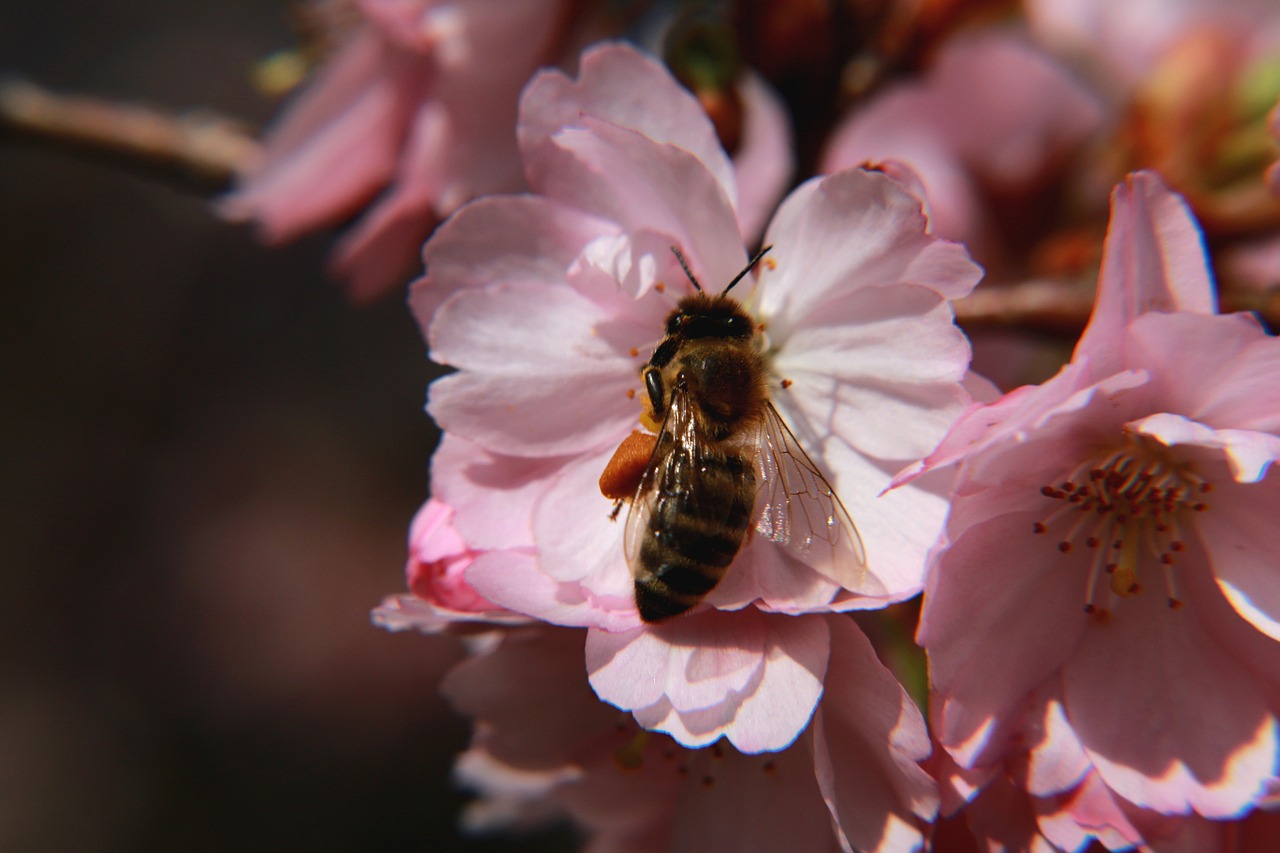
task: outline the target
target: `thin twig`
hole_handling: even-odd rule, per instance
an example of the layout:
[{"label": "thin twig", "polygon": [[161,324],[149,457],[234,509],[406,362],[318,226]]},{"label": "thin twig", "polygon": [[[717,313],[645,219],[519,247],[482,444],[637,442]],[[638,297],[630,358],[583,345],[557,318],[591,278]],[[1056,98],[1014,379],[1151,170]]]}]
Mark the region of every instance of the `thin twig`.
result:
[{"label": "thin twig", "polygon": [[[970,295],[954,302],[956,321],[967,329],[1000,327],[1077,334],[1084,329],[1092,309],[1094,294],[1092,289],[1051,281],[1034,280],[1013,285],[980,286]],[[1245,311],[1254,311],[1273,329],[1280,329],[1280,290],[1246,290],[1241,287],[1220,292],[1220,312],[1227,313]]]},{"label": "thin twig", "polygon": [[138,105],[118,103],[85,96],[57,94],[22,79],[0,79],[0,128],[24,136],[61,145],[92,154],[125,159],[136,165],[175,171],[198,183],[222,186],[260,155],[260,146],[243,124],[205,110],[177,115]]},{"label": "thin twig", "polygon": [[1053,281],[1033,281],[1011,285],[997,285],[981,286],[972,293],[954,303],[957,322],[966,328],[989,327],[1022,328],[1037,329],[1062,333],[1077,333],[1083,329],[1092,308],[1093,291]]}]

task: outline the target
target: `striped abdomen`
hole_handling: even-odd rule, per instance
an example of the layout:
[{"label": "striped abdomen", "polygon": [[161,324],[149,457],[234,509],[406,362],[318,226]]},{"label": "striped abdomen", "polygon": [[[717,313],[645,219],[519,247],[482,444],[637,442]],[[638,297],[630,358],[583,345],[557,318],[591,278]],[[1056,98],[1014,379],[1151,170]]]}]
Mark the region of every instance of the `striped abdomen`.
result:
[{"label": "striped abdomen", "polygon": [[707,454],[671,465],[666,471],[647,522],[648,527],[639,551],[635,572],[635,595],[640,614],[645,622],[657,622],[677,616],[697,605],[722,579],[752,527],[756,480],[751,462],[731,452],[726,454]]}]

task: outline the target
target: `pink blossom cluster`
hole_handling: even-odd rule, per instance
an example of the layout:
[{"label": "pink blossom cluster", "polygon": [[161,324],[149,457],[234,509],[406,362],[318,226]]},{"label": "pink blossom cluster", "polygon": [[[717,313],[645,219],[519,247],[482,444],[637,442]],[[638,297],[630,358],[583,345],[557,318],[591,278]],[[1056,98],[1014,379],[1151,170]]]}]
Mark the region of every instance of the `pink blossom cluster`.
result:
[{"label": "pink blossom cluster", "polygon": [[522,184],[519,158],[511,133],[519,91],[534,69],[555,58],[557,28],[568,3],[554,0],[354,0],[358,21],[344,42],[267,133],[263,158],[250,166],[220,208],[228,218],[255,221],[267,242],[282,243],[314,230],[356,220],[342,238],[332,259],[334,274],[348,283],[350,294],[357,300],[373,299],[405,280],[434,225],[468,199],[484,193],[518,190]]},{"label": "pink blossom cluster", "polygon": [[[479,831],[572,822],[595,850],[1267,850],[1280,817],[1280,495],[1272,464],[1280,453],[1280,344],[1251,313],[1218,313],[1218,278],[1258,289],[1280,280],[1280,147],[1280,107],[1243,96],[1280,45],[1280,15],[1264,0],[1026,0],[1019,18],[992,25],[962,0],[931,5],[982,22],[953,28],[921,67],[856,102],[825,140],[813,175],[785,193],[796,157],[782,102],[758,74],[738,76],[742,139],[730,155],[701,101],[650,55],[617,41],[588,47],[568,72],[547,67],[559,2],[361,0],[362,26],[269,136],[266,160],[225,203],[278,240],[358,214],[336,261],[364,295],[387,286],[429,233],[409,302],[436,362],[452,371],[431,385],[427,409],[444,434],[431,465],[431,495],[410,530],[409,588],[374,611],[380,626],[465,638],[470,656],[445,679],[444,694],[476,724],[457,776],[478,795],[463,821]],[[837,572],[789,547],[765,512],[722,578],[689,613],[656,623],[640,618],[626,520],[639,502],[604,495],[599,480],[628,436],[653,427],[653,393],[643,373],[680,301],[700,287],[715,295],[742,274],[733,291],[761,340],[768,398],[794,441],[855,520],[861,559]],[[1045,381],[1001,391],[971,369],[971,346],[954,313],[985,273],[1005,283],[1097,284],[1093,310],[1070,359]],[[1030,359],[1019,352],[995,368],[1008,389]]]},{"label": "pink blossom cluster", "polygon": [[[433,495],[413,526],[410,594],[389,599],[375,614],[383,626],[472,635],[475,654],[446,680],[445,693],[478,724],[458,772],[482,796],[466,817],[474,827],[520,826],[569,817],[602,849],[917,849],[935,843],[934,819],[956,813],[989,849],[1079,848],[1092,840],[1114,849],[1215,837],[1215,821],[1243,818],[1275,792],[1280,639],[1270,463],[1280,446],[1280,401],[1269,378],[1280,348],[1249,316],[1217,316],[1201,236],[1185,205],[1152,173],[1137,173],[1116,191],[1095,313],[1071,363],[1049,382],[992,400],[990,387],[966,371],[969,351],[949,308],[981,275],[960,246],[932,235],[911,182],[856,168],[806,182],[783,201],[765,233],[769,261],[744,283],[743,302],[767,331],[775,404],[857,519],[868,568],[844,588],[757,535],[699,610],[664,624],[638,619],[619,524],[595,483],[614,449],[639,421],[640,368],[661,337],[663,319],[690,286],[669,248],[678,245],[700,282],[727,282],[747,261],[736,173],[696,103],[656,63],[619,44],[584,53],[578,78],[541,72],[523,93],[517,134],[532,192],[467,204],[430,240],[412,302],[436,360],[457,370],[432,386],[428,409],[446,433],[432,465]],[[929,655],[932,740],[913,701],[849,614],[905,600],[925,589],[918,639]]]}]

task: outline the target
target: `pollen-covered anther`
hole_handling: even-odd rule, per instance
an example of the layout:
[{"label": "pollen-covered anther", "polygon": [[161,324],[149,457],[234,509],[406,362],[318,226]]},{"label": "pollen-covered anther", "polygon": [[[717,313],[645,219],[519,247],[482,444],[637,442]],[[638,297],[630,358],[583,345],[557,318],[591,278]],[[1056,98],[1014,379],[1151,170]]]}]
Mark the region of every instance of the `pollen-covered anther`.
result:
[{"label": "pollen-covered anther", "polygon": [[1144,588],[1139,575],[1162,574],[1171,610],[1182,608],[1174,570],[1178,555],[1187,549],[1179,528],[1184,511],[1203,512],[1209,508],[1199,497],[1211,490],[1211,484],[1198,477],[1190,466],[1171,460],[1168,448],[1142,436],[1128,435],[1121,448],[1079,466],[1063,479],[1040,487],[1040,494],[1058,503],[1043,519],[1032,523],[1033,534],[1043,534],[1054,528],[1057,550],[1066,556],[1077,553],[1075,545],[1082,544],[1092,552],[1085,593],[1085,612],[1095,617],[1108,613],[1119,599],[1140,593]]}]

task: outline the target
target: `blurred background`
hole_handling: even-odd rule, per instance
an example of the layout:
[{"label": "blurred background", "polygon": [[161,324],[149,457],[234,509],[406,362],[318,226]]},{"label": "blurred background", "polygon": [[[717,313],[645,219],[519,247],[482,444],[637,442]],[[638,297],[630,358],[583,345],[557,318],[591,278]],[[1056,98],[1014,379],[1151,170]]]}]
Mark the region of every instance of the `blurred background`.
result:
[{"label": "blurred background", "polygon": [[[448,778],[453,755],[466,744],[467,726],[436,698],[436,682],[460,651],[445,639],[389,634],[370,625],[368,612],[386,594],[402,591],[406,530],[425,494],[427,461],[437,435],[421,408],[430,373],[418,331],[400,298],[356,310],[323,275],[328,235],[275,251],[260,247],[246,228],[220,223],[209,211],[210,194],[184,182],[10,137],[0,137],[0,580],[0,851],[276,850],[487,851],[567,848],[563,833],[522,842],[462,839],[454,827],[463,797]],[[283,0],[195,3],[8,0],[0,7],[0,74],[17,74],[50,88],[181,110],[205,107],[255,123],[274,110],[249,82],[255,62],[296,42]]]}]

